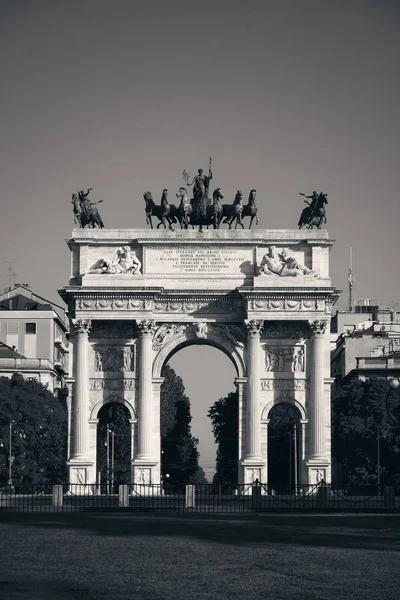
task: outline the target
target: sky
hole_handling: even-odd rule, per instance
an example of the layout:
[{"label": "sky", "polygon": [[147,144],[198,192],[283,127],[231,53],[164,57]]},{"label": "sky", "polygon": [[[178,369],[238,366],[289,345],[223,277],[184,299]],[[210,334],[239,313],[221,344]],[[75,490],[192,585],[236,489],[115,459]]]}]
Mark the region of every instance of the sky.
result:
[{"label": "sky", "polygon": [[[9,284],[9,261],[13,282],[28,281],[36,293],[62,304],[56,291],[68,283],[70,259],[65,241],[73,227],[71,193],[93,186],[92,199],[104,201],[99,210],[107,228],[146,227],[143,194],[148,188],[157,202],[165,186],[173,197],[182,182],[183,168],[194,174],[198,168],[207,169],[210,154],[213,158],[214,185],[221,188],[227,202],[233,199],[237,189],[257,189],[260,228],[295,228],[304,204],[299,192],[310,194],[314,189],[328,193],[327,229],[336,242],[331,253],[332,284],[344,291],[338,304],[346,305],[350,245],[353,249],[354,297],[378,298],[383,306],[400,302],[397,258],[400,250],[398,141],[400,137],[398,58],[400,54],[400,4],[395,0],[336,0],[190,1],[138,2],[134,0],[0,0],[0,51],[1,59],[0,132],[1,205],[0,234],[0,289]],[[175,355],[172,366],[182,375],[191,400],[213,404],[213,388],[200,390],[190,348]],[[230,361],[219,352],[226,380],[226,393],[233,388]]]}]

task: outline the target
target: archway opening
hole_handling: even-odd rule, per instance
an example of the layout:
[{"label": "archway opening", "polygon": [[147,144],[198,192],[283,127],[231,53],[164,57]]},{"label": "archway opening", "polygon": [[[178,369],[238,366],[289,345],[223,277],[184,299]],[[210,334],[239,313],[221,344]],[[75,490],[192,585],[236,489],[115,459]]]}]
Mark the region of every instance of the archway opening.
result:
[{"label": "archway opening", "polygon": [[[199,345],[187,345],[181,348],[166,360],[163,369],[165,378],[165,370],[172,369],[181,380],[184,391],[184,395],[188,401],[189,419],[189,431],[194,442],[197,463],[200,469],[191,472],[189,459],[187,474],[191,474],[191,483],[214,483],[217,469],[217,458],[220,462],[227,460],[225,456],[217,455],[217,451],[221,444],[217,445],[213,431],[213,422],[208,413],[217,402],[227,399],[235,392],[234,380],[237,374],[234,364],[221,350],[213,346],[203,343]],[[162,436],[162,447],[161,464],[163,482],[174,479],[187,479],[181,471],[185,467],[179,459],[178,449],[173,445],[179,443],[178,437],[187,434],[184,429],[184,422],[187,415],[184,403],[180,404],[180,421],[176,425],[175,430],[179,435],[172,434],[170,443]],[[222,426],[226,436],[234,427],[235,431],[235,439],[229,441],[236,453],[227,459],[235,463],[236,473],[235,477],[237,482],[237,467],[238,445],[237,425],[238,415],[236,414],[236,423],[222,423],[227,414],[221,415]],[[165,432],[166,406],[161,402],[161,430]],[[190,453],[194,448],[187,439],[186,450],[189,454],[186,458],[190,458]],[[181,453],[185,451],[185,443],[181,449]],[[233,400],[227,402],[231,405]]]},{"label": "archway opening", "polygon": [[269,487],[280,493],[293,493],[299,483],[300,465],[300,424],[301,414],[296,406],[283,402],[275,405],[269,412],[268,437],[268,481]]},{"label": "archway opening", "polygon": [[132,452],[131,445],[131,432],[130,415],[129,411],[123,404],[116,402],[109,402],[100,409],[98,414],[97,435],[97,481],[102,493],[116,493],[120,484],[129,484],[131,481],[131,456]]}]

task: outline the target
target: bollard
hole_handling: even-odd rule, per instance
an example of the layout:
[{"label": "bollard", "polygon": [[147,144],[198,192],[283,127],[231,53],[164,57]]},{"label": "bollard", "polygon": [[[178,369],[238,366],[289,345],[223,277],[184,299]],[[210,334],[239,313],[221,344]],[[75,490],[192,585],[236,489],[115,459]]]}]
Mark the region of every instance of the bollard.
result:
[{"label": "bollard", "polygon": [[395,506],[395,496],[394,487],[392,486],[384,486],[383,492],[384,500],[384,507],[387,508],[394,508]]},{"label": "bollard", "polygon": [[252,507],[253,509],[257,509],[261,508],[261,486],[256,483],[254,484],[253,484],[251,489],[252,491],[251,496],[252,494]]},{"label": "bollard", "polygon": [[195,490],[196,486],[194,485],[186,485],[185,488],[185,507],[188,508],[194,508],[195,506]]},{"label": "bollard", "polygon": [[57,507],[61,508],[63,505],[63,486],[61,485],[53,485],[52,492],[52,503],[53,507]]},{"label": "bollard", "polygon": [[119,507],[129,507],[129,486],[126,484],[123,484],[119,485]]}]

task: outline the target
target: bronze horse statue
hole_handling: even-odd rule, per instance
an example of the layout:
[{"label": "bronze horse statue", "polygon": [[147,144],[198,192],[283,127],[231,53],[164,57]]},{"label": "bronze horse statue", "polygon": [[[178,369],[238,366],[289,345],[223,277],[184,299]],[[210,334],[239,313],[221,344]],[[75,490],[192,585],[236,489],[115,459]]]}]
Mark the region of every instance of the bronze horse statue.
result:
[{"label": "bronze horse statue", "polygon": [[[304,208],[301,214],[298,224],[299,230],[305,225],[308,229],[312,229],[315,225],[319,230],[322,224],[327,222],[326,215],[326,211],[324,205],[328,203],[327,194],[321,192],[318,196],[314,209],[312,209],[310,205]],[[304,201],[308,204],[311,204],[307,201]]]},{"label": "bronze horse statue", "polygon": [[221,203],[223,196],[220,188],[216,188],[213,193],[213,203],[207,207],[207,217],[210,219],[214,229],[218,229],[220,225],[223,215],[223,207]]},{"label": "bronze horse statue", "polygon": [[256,202],[256,190],[252,189],[249,194],[248,200],[248,204],[243,206],[243,210],[242,217],[250,216],[250,220],[249,229],[251,229],[254,219],[256,220],[255,223],[257,225],[259,224],[258,215],[258,208]]},{"label": "bronze horse statue", "polygon": [[180,187],[176,195],[176,197],[181,199],[179,204],[177,208],[177,218],[180,224],[181,228],[187,229],[190,222],[190,216],[192,212],[192,205],[188,199],[187,190],[185,187]]},{"label": "bronze horse statue", "polygon": [[[79,194],[73,193],[71,202],[73,206],[74,219],[76,223],[78,223],[81,228],[85,228],[87,226],[93,228],[104,228],[104,224],[102,220],[98,210],[94,205],[94,204],[87,200],[84,207],[79,198]],[[99,203],[103,201],[100,199]]]},{"label": "bronze horse statue", "polygon": [[174,224],[178,221],[176,217],[177,209],[175,205],[169,204],[167,198],[168,194],[168,190],[164,189],[162,193],[161,202],[160,206],[155,205],[151,192],[146,191],[143,195],[146,205],[145,209],[146,215],[146,221],[153,230],[152,216],[156,216],[160,221],[157,226],[157,230],[162,225],[167,228],[166,222],[168,222],[168,229],[173,230],[172,224]]},{"label": "bronze horse statue", "polygon": [[[249,229],[251,229],[254,219],[256,219],[256,226],[259,223],[257,214],[258,212],[258,208],[255,201],[256,195],[256,190],[252,189],[249,194],[248,200],[248,204],[244,205],[243,204],[243,208],[241,217],[243,218],[249,216],[250,218],[250,222]],[[235,219],[237,219],[236,228],[238,223],[244,227],[240,219],[239,221],[234,213],[230,218],[227,217],[224,221],[224,223],[228,223],[230,229]]]},{"label": "bronze horse statue", "polygon": [[230,230],[232,227],[232,223],[236,220],[235,230],[238,224],[244,229],[242,221],[243,207],[243,195],[241,190],[238,190],[235,196],[234,202],[230,205],[226,204],[221,205],[223,210],[222,214],[223,224],[227,223]]}]

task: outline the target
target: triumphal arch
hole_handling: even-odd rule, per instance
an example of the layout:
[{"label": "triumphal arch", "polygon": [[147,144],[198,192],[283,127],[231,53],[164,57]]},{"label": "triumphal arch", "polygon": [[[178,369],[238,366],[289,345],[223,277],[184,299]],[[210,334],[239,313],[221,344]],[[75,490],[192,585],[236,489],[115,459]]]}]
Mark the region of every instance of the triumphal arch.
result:
[{"label": "triumphal arch", "polygon": [[60,293],[67,303],[71,322],[71,381],[69,399],[69,474],[71,483],[95,483],[98,412],[109,402],[121,402],[130,412],[132,448],[132,482],[146,484],[160,484],[160,389],[164,364],[180,349],[191,344],[208,344],[218,348],[230,358],[236,369],[235,383],[239,397],[239,483],[252,483],[256,478],[267,484],[268,434],[269,412],[274,405],[285,402],[297,407],[300,414],[300,483],[315,483],[322,479],[329,481],[331,464],[330,431],[330,384],[329,329],[332,305],[339,294],[331,284],[329,272],[329,252],[333,243],[326,230],[213,230],[75,229],[68,243],[71,253],[71,277],[68,284]]}]

